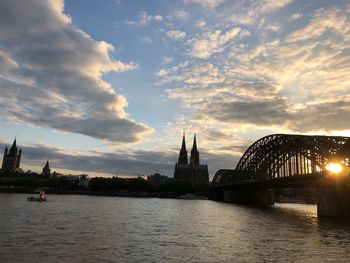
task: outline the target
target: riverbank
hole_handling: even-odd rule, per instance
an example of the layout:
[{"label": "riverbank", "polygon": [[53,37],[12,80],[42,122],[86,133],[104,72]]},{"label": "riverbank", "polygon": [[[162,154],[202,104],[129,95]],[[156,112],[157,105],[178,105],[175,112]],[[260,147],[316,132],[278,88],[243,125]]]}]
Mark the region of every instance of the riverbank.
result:
[{"label": "riverbank", "polygon": [[206,186],[201,186],[195,185],[189,182],[175,181],[174,180],[160,184],[155,184],[141,177],[135,178],[120,178],[116,177],[108,178],[91,178],[88,183],[88,185],[80,185],[78,181],[73,180],[73,181],[66,177],[52,178],[37,176],[9,177],[2,176],[4,177],[0,177],[0,192],[7,193],[23,193],[32,194],[39,189],[44,190],[48,194],[86,195],[105,196],[132,197],[146,197],[175,198],[186,193],[192,193],[200,195],[210,194]]},{"label": "riverbank", "polygon": [[[176,192],[140,192],[116,191],[110,192],[112,191],[100,191],[80,190],[76,190],[56,189],[47,189],[46,194],[70,195],[84,195],[99,196],[122,197],[130,197],[153,198],[175,198],[182,195]],[[17,193],[32,194],[36,193],[36,189],[29,189],[7,188],[0,188],[0,193]]]},{"label": "riverbank", "polygon": [[[46,194],[71,195],[83,195],[98,196],[121,197],[127,197],[150,198],[176,198],[182,195],[184,193],[174,192],[155,192],[133,191],[122,190],[118,191],[94,191],[86,189],[75,190],[69,189],[45,189]],[[316,204],[316,201],[314,199],[296,198],[290,198],[280,197],[275,200],[275,203],[288,204],[288,203],[295,204]],[[0,193],[15,193],[32,194],[37,194],[38,190],[37,189],[21,188],[0,188]],[[209,191],[205,191],[194,191],[194,194],[207,197],[209,199],[213,199]]]}]

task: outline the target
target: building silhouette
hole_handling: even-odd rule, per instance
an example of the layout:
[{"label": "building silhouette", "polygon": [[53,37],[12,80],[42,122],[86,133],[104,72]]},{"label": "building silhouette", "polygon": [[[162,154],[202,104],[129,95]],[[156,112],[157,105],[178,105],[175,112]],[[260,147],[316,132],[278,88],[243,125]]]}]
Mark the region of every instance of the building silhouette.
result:
[{"label": "building silhouette", "polygon": [[197,148],[196,133],[194,136],[193,145],[191,150],[190,163],[188,163],[188,158],[187,154],[186,145],[185,134],[183,134],[182,146],[179,154],[178,161],[175,166],[174,179],[177,180],[190,182],[196,184],[201,184],[209,182],[209,178],[208,169],[207,165],[201,165],[200,163],[199,152]]},{"label": "building silhouette", "polygon": [[168,177],[164,175],[159,174],[158,171],[156,173],[151,175],[147,177],[147,180],[155,185],[157,185],[157,186],[170,181],[172,180]]},{"label": "building silhouette", "polygon": [[9,151],[7,147],[6,146],[4,153],[2,165],[2,170],[7,170],[15,172],[20,171],[21,171],[20,166],[22,152],[21,148],[18,152],[18,149],[16,145],[16,139],[15,139]]},{"label": "building silhouette", "polygon": [[43,167],[42,171],[42,175],[50,176],[51,175],[50,171],[49,162],[47,159],[46,165]]}]

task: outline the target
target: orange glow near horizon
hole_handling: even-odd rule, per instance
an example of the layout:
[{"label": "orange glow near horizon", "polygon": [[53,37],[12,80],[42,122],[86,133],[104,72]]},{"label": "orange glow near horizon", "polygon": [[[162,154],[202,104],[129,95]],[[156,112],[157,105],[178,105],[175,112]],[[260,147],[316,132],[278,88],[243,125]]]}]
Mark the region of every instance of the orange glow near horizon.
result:
[{"label": "orange glow near horizon", "polygon": [[331,173],[334,174],[338,174],[343,171],[343,167],[340,163],[332,162],[331,162],[326,165],[326,170]]}]

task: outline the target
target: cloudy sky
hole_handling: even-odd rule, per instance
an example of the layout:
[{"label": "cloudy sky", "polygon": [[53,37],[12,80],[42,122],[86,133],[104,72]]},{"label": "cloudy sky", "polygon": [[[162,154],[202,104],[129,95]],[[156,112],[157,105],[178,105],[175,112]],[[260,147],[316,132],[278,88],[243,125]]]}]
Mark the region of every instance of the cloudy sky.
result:
[{"label": "cloudy sky", "polygon": [[350,136],[350,5],[348,1],[256,0],[182,0],[176,1],[148,0],[61,1],[57,0],[0,0],[0,101],[1,151],[17,137],[17,142],[23,149],[22,169],[40,171],[46,160],[50,160],[52,170],[75,173],[86,172],[93,176],[152,174],[158,169],[160,173],[172,176],[183,132],[187,134],[187,147],[191,148],[193,133],[197,133],[201,162],[208,164],[211,178],[219,168],[233,168],[246,148],[253,142],[263,136],[274,133],[330,134]]}]

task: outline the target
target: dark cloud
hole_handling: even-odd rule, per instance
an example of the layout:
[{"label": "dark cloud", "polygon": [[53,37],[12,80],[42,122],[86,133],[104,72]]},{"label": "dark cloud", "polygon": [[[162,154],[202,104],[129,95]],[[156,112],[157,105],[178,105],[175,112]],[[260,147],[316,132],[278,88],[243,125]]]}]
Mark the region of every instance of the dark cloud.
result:
[{"label": "dark cloud", "polygon": [[337,130],[350,130],[350,124],[347,120],[350,115],[350,101],[346,99],[342,99],[329,102],[325,101],[310,103],[299,109],[292,110],[286,99],[280,98],[276,98],[271,100],[249,101],[242,101],[223,103],[211,103],[206,113],[209,117],[223,122],[232,123],[247,123],[259,126],[268,126],[270,125],[283,126],[295,132],[322,131],[327,132]]},{"label": "dark cloud", "polygon": [[292,116],[287,112],[288,106],[286,100],[282,98],[276,98],[272,99],[258,100],[253,100],[247,101],[241,100],[230,102],[223,102],[221,103],[217,102],[211,103],[207,109],[206,114],[210,117],[220,121],[225,122],[248,123],[258,125],[271,125],[278,124],[280,125],[286,123]]},{"label": "dark cloud", "polygon": [[87,135],[99,139],[105,139],[118,142],[139,142],[145,134],[149,133],[153,130],[146,125],[135,121],[128,117],[124,110],[127,105],[127,101],[123,96],[116,94],[111,85],[101,79],[101,75],[106,72],[113,71],[119,72],[134,69],[136,65],[124,63],[110,58],[109,53],[114,49],[111,45],[103,41],[97,42],[84,32],[75,27],[71,22],[71,18],[63,13],[63,2],[34,0],[22,1],[14,0],[0,2],[0,88],[1,93],[0,100],[1,109],[8,112],[7,120],[19,122],[25,122],[34,125]]},{"label": "dark cloud", "polygon": [[212,179],[216,172],[220,169],[235,169],[236,166],[241,156],[239,155],[222,154],[204,153],[205,154],[201,154],[201,163],[206,164],[208,164],[208,167],[211,180]]},{"label": "dark cloud", "polygon": [[[107,153],[95,152],[91,151],[84,153],[81,152],[77,153],[63,150],[59,148],[40,145],[23,146],[18,143],[18,147],[22,149],[22,164],[21,166],[25,168],[26,165],[42,167],[45,164],[46,160],[50,160],[50,165],[53,171],[63,169],[82,171],[90,171],[96,173],[107,173],[113,175],[117,174],[137,176],[137,174],[143,174],[148,175],[156,172],[157,168],[162,173],[172,176],[175,163],[177,157],[175,153],[151,151],[144,151],[138,150],[130,152],[126,151],[118,151],[118,153],[109,152]],[[3,142],[1,148],[2,152],[6,146]]]},{"label": "dark cloud", "polygon": [[[66,151],[62,149],[38,144],[37,145],[23,146],[18,142],[17,144],[19,148],[22,148],[22,166],[25,170],[27,166],[31,166],[44,167],[46,160],[50,160],[50,164],[52,171],[59,171],[62,169],[74,170],[78,172],[89,171],[95,174],[101,173],[114,175],[117,173],[121,175],[138,176],[138,174],[148,175],[155,173],[157,169],[159,172],[173,178],[174,168],[178,157],[178,153],[174,151],[144,151],[142,150],[110,152],[104,153],[91,151],[84,153],[77,153]],[[211,179],[217,170],[224,168],[234,168],[240,157],[227,154],[216,154],[205,152],[201,152],[201,163],[208,164]],[[10,147],[7,143],[0,141],[1,147],[0,149],[2,153],[6,145]]]},{"label": "dark cloud", "polygon": [[342,100],[327,102],[322,102],[314,104],[309,105],[304,108],[296,113],[293,123],[295,130],[303,131],[304,130],[308,131],[319,130],[327,131],[338,130],[349,130],[350,128],[349,115],[350,117],[350,100]]}]

